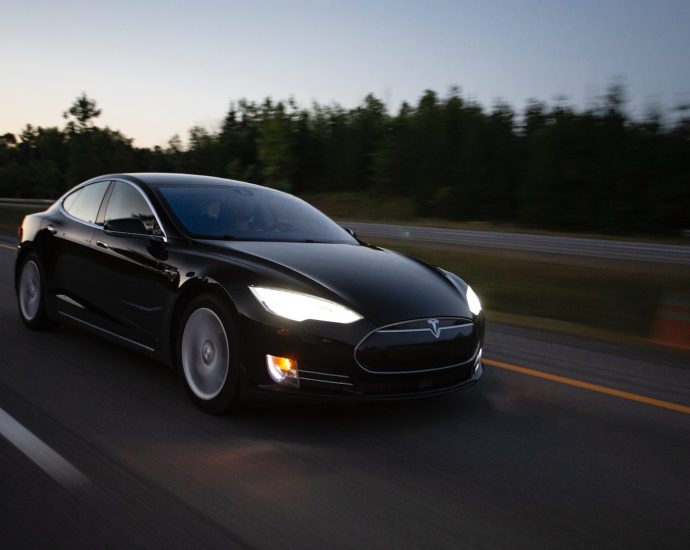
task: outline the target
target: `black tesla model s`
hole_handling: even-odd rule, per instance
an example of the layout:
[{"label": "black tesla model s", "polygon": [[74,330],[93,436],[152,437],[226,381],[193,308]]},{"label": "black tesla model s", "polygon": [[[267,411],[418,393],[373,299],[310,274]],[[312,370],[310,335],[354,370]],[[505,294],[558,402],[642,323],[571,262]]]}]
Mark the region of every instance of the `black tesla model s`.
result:
[{"label": "black tesla model s", "polygon": [[459,276],[404,255],[364,243],[305,202],[289,194],[252,184],[204,176],[147,173],[108,175],[86,181],[65,194],[44,212],[26,216],[18,231],[19,242],[15,276],[19,308],[24,323],[35,330],[66,321],[105,336],[177,367],[191,399],[205,411],[219,414],[243,398],[254,394],[359,399],[407,398],[440,394],[473,384],[481,377],[484,319],[478,297]]}]

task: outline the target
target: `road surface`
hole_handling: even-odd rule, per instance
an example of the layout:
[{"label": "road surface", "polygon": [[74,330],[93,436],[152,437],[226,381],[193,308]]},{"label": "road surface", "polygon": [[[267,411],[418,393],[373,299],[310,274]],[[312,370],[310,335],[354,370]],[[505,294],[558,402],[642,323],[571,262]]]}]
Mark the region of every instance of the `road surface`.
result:
[{"label": "road surface", "polygon": [[486,346],[487,365],[484,379],[476,387],[441,399],[359,405],[257,404],[234,416],[210,417],[193,408],[171,369],[65,325],[53,332],[30,332],[19,321],[12,288],[13,247],[2,243],[0,250],[0,545],[5,548],[254,548],[258,549],[445,548],[687,548],[690,537],[690,369],[686,357],[624,348],[531,331],[490,325]]}]

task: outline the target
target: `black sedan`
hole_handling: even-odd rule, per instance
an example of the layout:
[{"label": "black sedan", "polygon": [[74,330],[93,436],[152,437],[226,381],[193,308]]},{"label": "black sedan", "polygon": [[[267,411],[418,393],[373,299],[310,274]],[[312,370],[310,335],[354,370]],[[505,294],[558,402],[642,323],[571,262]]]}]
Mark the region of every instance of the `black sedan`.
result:
[{"label": "black sedan", "polygon": [[358,399],[406,398],[441,394],[471,385],[481,377],[484,319],[476,293],[457,275],[399,253],[366,244],[303,201],[291,195],[257,185],[204,176],[145,173],[100,176],[74,187],[44,212],[26,216],[18,231],[19,242],[15,278],[20,314],[28,328],[45,329],[62,321],[78,325],[177,367],[191,399],[204,410],[218,414],[253,394]]}]

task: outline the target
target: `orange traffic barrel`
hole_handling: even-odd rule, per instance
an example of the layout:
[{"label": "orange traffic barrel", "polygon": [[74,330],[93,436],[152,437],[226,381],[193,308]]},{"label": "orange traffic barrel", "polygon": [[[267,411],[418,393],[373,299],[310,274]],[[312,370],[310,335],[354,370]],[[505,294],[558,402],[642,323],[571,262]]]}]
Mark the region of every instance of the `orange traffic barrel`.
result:
[{"label": "orange traffic barrel", "polygon": [[653,343],[683,349],[690,350],[690,288],[676,288],[666,293],[655,315],[650,339]]}]

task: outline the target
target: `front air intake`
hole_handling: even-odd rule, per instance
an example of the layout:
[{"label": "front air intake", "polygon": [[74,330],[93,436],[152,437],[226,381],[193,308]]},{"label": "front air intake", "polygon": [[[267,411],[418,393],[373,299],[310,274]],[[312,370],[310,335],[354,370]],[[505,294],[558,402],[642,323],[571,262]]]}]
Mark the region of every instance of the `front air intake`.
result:
[{"label": "front air intake", "polygon": [[367,335],[358,345],[355,350],[355,360],[361,368],[370,373],[383,374],[398,374],[433,371],[452,368],[473,360],[477,352],[479,344],[477,332],[473,323],[466,318],[435,318],[402,322],[378,328]]}]

